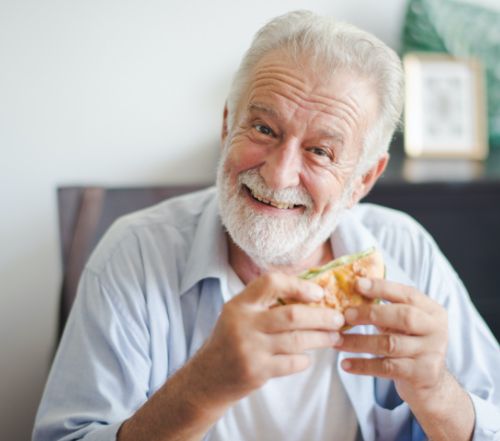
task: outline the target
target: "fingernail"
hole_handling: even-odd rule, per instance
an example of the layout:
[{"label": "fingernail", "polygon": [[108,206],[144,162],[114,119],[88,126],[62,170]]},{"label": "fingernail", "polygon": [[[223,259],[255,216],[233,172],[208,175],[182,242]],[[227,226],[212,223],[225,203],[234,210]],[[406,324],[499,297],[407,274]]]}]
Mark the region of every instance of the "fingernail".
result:
[{"label": "fingernail", "polygon": [[352,363],[348,360],[343,360],[341,364],[343,368],[343,369],[347,370],[351,369],[352,365]]},{"label": "fingernail", "polygon": [[330,335],[331,343],[334,345],[338,344],[341,339],[341,337],[339,333],[337,332],[330,332],[329,335]]},{"label": "fingernail", "polygon": [[371,289],[372,285],[372,281],[370,279],[364,278],[359,278],[357,281],[357,289],[363,292],[367,292]]},{"label": "fingernail", "polygon": [[321,300],[324,296],[324,289],[318,285],[313,285],[313,287],[311,293],[312,298],[317,301]]},{"label": "fingernail", "polygon": [[341,314],[336,311],[334,311],[333,320],[333,324],[336,328],[340,328],[344,323],[344,318]]},{"label": "fingernail", "polygon": [[356,319],[358,315],[358,311],[356,309],[352,308],[348,308],[345,312],[344,314],[346,321],[352,321]]}]

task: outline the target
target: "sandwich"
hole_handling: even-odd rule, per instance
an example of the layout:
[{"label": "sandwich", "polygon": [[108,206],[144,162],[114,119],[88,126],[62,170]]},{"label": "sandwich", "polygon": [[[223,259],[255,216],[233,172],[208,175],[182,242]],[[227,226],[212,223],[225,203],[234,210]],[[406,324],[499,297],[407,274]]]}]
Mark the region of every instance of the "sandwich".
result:
[{"label": "sandwich", "polygon": [[[325,295],[321,301],[309,304],[310,306],[321,307],[326,307],[335,309],[342,313],[349,307],[367,304],[377,303],[378,299],[371,299],[363,296],[356,291],[355,286],[356,279],[361,277],[376,278],[385,278],[385,266],[381,254],[374,248],[369,249],[355,254],[340,257],[318,268],[312,268],[298,276],[316,283],[325,289]],[[291,300],[278,299],[279,303],[283,305],[299,302]],[[347,330],[350,326],[344,326],[341,330]]]}]

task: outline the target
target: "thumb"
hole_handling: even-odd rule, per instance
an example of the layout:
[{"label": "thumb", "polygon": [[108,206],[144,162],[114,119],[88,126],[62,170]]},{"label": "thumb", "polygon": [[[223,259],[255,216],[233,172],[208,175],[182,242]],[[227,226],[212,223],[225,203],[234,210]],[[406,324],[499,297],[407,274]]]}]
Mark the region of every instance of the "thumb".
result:
[{"label": "thumb", "polygon": [[278,273],[269,273],[260,277],[250,284],[248,288],[248,300],[259,303],[266,307],[274,306],[280,298],[285,301],[292,300],[303,303],[318,302],[324,297],[324,291],[322,287],[314,283],[295,276]]}]

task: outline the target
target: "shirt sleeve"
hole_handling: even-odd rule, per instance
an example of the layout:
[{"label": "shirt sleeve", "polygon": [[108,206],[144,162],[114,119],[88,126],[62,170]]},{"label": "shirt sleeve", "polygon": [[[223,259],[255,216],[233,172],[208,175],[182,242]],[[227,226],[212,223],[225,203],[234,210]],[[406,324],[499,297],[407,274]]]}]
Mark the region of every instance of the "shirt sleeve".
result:
[{"label": "shirt sleeve", "polygon": [[[383,242],[389,244],[386,248],[407,277],[421,292],[425,293],[447,309],[448,314],[449,334],[448,349],[446,362],[449,370],[472,399],[475,412],[475,424],[473,441],[500,440],[500,349],[498,343],[474,306],[465,287],[452,267],[428,233],[417,222],[405,220],[403,229],[400,225],[384,225],[380,227],[379,236]],[[418,441],[426,439],[414,416],[410,413],[408,424],[404,424],[395,439],[399,441],[407,440]],[[384,422],[377,427],[382,434],[380,439],[385,439],[385,414],[379,410],[377,414],[377,421]]]},{"label": "shirt sleeve", "polygon": [[429,248],[429,258],[425,260],[424,266],[429,265],[426,271],[426,279],[422,281],[429,295],[434,298],[446,308],[448,313],[449,333],[449,341],[447,357],[447,364],[450,371],[461,385],[470,394],[475,412],[475,425],[473,441],[500,440],[500,348],[495,338],[474,306],[465,287],[447,260],[431,239],[427,237]]},{"label": "shirt sleeve", "polygon": [[[107,287],[100,276],[87,268],[82,275],[77,296],[50,373],[36,419],[32,441],[61,441],[79,439],[87,441],[110,441],[116,439],[116,434],[123,421],[148,399],[150,363],[147,326],[141,324],[141,292],[139,283],[132,277],[126,278],[128,286]],[[103,278],[109,283],[124,283],[119,274],[113,274],[117,270],[111,270]],[[129,305],[123,296],[117,295],[121,290],[125,290],[134,294],[134,305]]]}]

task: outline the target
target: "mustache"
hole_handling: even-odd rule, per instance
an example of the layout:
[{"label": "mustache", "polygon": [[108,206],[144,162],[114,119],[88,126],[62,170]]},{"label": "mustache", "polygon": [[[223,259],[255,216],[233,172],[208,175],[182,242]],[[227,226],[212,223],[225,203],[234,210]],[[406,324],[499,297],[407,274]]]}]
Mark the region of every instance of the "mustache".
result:
[{"label": "mustache", "polygon": [[302,205],[308,208],[312,208],[313,204],[312,198],[305,188],[301,186],[292,187],[278,190],[273,190],[267,186],[267,185],[257,169],[253,169],[240,173],[238,176],[238,181],[239,185],[244,185],[250,189],[254,193],[266,199],[294,205]]}]

